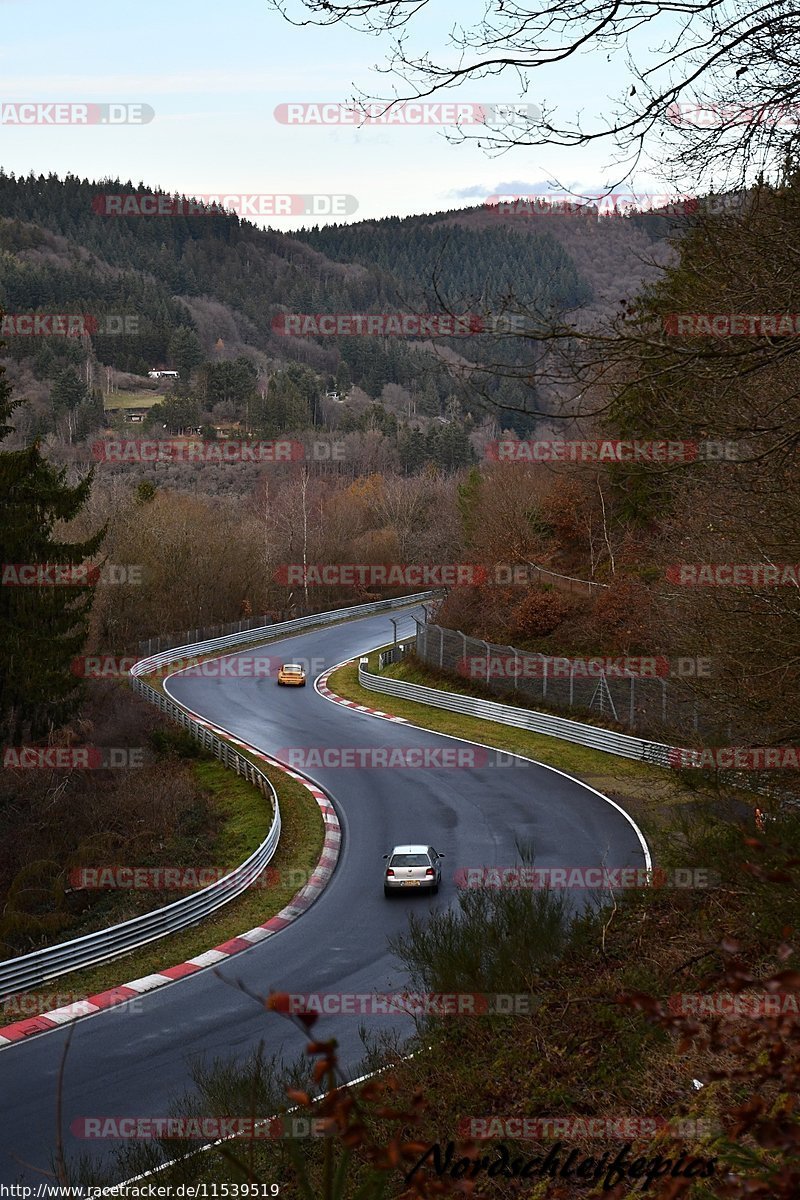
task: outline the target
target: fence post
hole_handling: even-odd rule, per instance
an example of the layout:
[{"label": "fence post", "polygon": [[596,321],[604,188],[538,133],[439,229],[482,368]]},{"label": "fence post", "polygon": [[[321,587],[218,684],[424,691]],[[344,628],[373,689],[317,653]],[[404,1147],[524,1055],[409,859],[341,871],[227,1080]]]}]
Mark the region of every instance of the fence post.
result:
[{"label": "fence post", "polygon": [[516,648],[512,647],[514,651],[515,660],[514,673],[514,690],[516,691],[518,687],[519,670],[518,668],[519,656]]},{"label": "fence post", "polygon": [[547,669],[548,661],[546,657],[542,657],[543,669],[542,698],[542,702],[545,702],[547,694]]},{"label": "fence post", "polygon": [[573,663],[570,668],[570,691],[569,704],[570,708],[573,707],[574,691],[574,676],[575,664]]},{"label": "fence post", "polygon": [[481,641],[485,648],[485,660],[486,664],[485,673],[485,679],[488,687],[490,676],[490,658],[491,654],[489,644],[487,641]]},{"label": "fence post", "polygon": [[443,669],[444,643],[444,632],[443,627],[439,626],[440,639],[439,656],[439,665],[440,669]]},{"label": "fence post", "polygon": [[468,678],[472,678],[472,672],[469,671],[467,665],[467,637],[462,631],[458,631],[462,639],[462,659],[464,666],[465,676]]},{"label": "fence post", "polygon": [[629,719],[629,724],[631,728],[635,727],[635,675],[630,675],[630,696]]}]

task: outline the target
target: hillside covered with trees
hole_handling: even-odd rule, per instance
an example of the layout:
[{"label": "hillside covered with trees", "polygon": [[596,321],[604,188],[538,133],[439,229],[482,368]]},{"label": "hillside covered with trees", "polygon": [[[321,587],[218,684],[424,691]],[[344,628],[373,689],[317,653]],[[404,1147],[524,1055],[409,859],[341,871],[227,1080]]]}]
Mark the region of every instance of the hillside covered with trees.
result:
[{"label": "hillside covered with trees", "polygon": [[[233,213],[201,206],[195,215],[107,216],[98,197],[155,193],[130,181],[7,175],[0,170],[0,302],[7,314],[66,313],[87,315],[84,337],[20,337],[7,319],[5,339],[13,383],[30,407],[21,427],[26,434],[51,434],[72,444],[98,429],[115,390],[143,391],[150,368],[177,369],[182,380],[167,411],[169,429],[238,422],[254,435],[331,424],[350,432],[375,428],[375,402],[388,413],[378,421],[394,428],[402,460],[413,465],[423,460],[432,422],[455,422],[464,430],[501,412],[504,424],[524,435],[553,405],[534,330],[523,340],[514,335],[531,312],[539,325],[571,313],[606,311],[648,274],[647,255],[662,256],[675,222],[647,216],[549,215],[536,223],[488,215],[482,209],[312,229],[294,235],[257,227]],[[489,332],[465,337],[284,336],[278,327],[286,314],[373,313],[472,314]],[[432,460],[462,466],[470,457],[463,449]]]}]

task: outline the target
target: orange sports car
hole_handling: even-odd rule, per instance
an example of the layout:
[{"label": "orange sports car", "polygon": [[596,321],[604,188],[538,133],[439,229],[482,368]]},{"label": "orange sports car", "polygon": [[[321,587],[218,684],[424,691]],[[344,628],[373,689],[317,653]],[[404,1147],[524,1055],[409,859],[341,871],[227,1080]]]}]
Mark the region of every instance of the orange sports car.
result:
[{"label": "orange sports car", "polygon": [[306,686],[306,672],[301,664],[284,664],[280,667],[277,678],[278,685],[302,686]]}]

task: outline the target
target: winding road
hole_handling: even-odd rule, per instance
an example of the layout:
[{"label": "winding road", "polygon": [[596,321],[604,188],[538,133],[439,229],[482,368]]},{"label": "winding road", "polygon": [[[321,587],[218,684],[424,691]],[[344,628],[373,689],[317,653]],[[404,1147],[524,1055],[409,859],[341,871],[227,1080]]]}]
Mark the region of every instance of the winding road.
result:
[{"label": "winding road", "polygon": [[[404,930],[409,912],[452,906],[458,893],[452,875],[460,867],[513,864],[518,858],[515,843],[519,837],[534,842],[537,866],[644,866],[643,843],[631,821],[602,796],[569,776],[524,760],[502,766],[489,751],[477,766],[390,769],[323,766],[305,772],[331,794],[343,829],[341,857],[330,883],[315,904],[293,924],[222,965],[221,974],[262,995],[269,991],[370,993],[397,990],[407,984],[401,965],[387,951],[387,936]],[[246,1058],[262,1041],[268,1054],[282,1052],[289,1061],[301,1054],[305,1038],[284,1018],[271,1014],[207,969],[124,1005],[88,1017],[75,1024],[62,1089],[65,1154],[103,1159],[113,1151],[113,1144],[76,1139],[69,1131],[74,1119],[89,1116],[166,1116],[177,1093],[189,1086],[191,1062],[221,1057]],[[462,748],[467,744],[407,725],[382,720],[330,702],[309,685],[304,689],[278,688],[271,678],[208,678],[191,669],[170,676],[166,688],[177,702],[263,751],[280,757],[287,748]],[[68,1030],[56,1029],[0,1051],[0,1183],[41,1182],[55,1152],[58,1075]],[[392,623],[382,614],[310,631],[230,657],[311,660],[317,673],[392,639]],[[437,897],[401,896],[386,901],[382,891],[382,856],[394,843],[430,842],[446,855],[441,889]],[[327,1016],[318,1027],[320,1035],[338,1038],[344,1067],[355,1076],[364,1053],[358,1029],[413,1031],[410,1017]],[[412,610],[403,610],[397,625],[401,637],[413,632]],[[120,983],[131,975],[123,958],[118,965]]]}]

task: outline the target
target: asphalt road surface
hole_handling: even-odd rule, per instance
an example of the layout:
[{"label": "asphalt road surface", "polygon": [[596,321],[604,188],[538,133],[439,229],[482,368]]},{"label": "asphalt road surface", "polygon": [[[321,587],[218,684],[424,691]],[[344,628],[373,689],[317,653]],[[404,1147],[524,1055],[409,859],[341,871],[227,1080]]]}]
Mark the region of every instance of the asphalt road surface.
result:
[{"label": "asphalt road surface", "polygon": [[[330,884],[310,910],[289,927],[223,964],[220,973],[263,996],[269,991],[373,994],[407,987],[402,965],[387,951],[387,936],[404,930],[409,913],[454,905],[458,891],[452,875],[458,868],[518,863],[517,838],[534,842],[537,866],[644,866],[644,849],[633,825],[618,809],[572,778],[533,763],[500,764],[493,754],[476,754],[474,765],[453,767],[363,768],[318,765],[306,772],[331,794],[344,832],[340,858]],[[65,1154],[108,1160],[111,1143],[76,1139],[69,1130],[74,1119],[89,1116],[167,1116],[176,1095],[189,1085],[189,1064],[219,1057],[246,1058],[262,1042],[268,1054],[281,1052],[291,1061],[301,1053],[305,1039],[285,1018],[268,1012],[207,969],[124,1005],[84,1019],[75,1026],[61,1090]],[[306,661],[313,671],[307,688],[279,688],[271,677],[208,677],[192,669],[169,677],[167,689],[177,701],[267,753],[283,758],[328,749],[464,749],[464,743],[353,711],[319,696],[310,682],[325,669],[393,639],[387,614],[303,633],[235,656],[236,660]],[[58,1075],[68,1029],[56,1029],[0,1051],[0,1183],[42,1182],[56,1148]],[[430,843],[446,855],[439,896],[403,895],[385,900],[382,889],[383,856],[395,843]],[[344,1067],[355,1076],[364,1053],[358,1029],[413,1031],[409,1016],[341,1016],[324,1018],[317,1027],[320,1036],[338,1038]],[[397,622],[400,637],[414,631],[410,609]],[[115,970],[120,984],[132,976],[124,958]],[[164,967],[174,960],[165,949]]]}]

